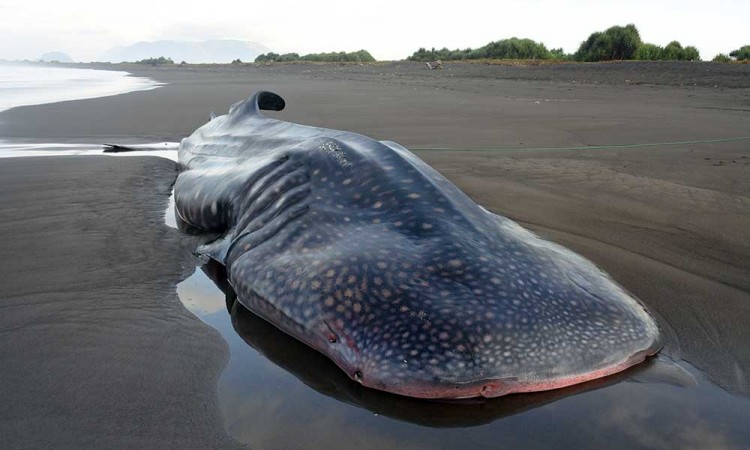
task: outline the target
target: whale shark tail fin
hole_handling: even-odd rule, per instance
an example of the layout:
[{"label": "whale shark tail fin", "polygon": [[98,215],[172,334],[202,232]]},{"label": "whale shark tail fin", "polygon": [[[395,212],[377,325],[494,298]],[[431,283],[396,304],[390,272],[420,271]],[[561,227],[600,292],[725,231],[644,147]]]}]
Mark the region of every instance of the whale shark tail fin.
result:
[{"label": "whale shark tail fin", "polygon": [[136,150],[131,147],[125,146],[126,145],[112,144],[104,144],[102,145],[103,149],[103,153],[116,153],[136,151]]},{"label": "whale shark tail fin", "polygon": [[250,115],[259,115],[261,110],[282,111],[285,107],[285,101],[281,96],[275,93],[267,91],[261,91],[257,92],[247,99],[232,105],[229,111],[229,115],[233,117],[238,117]]},{"label": "whale shark tail fin", "polygon": [[111,144],[102,144],[103,152],[106,153],[120,153],[125,152],[148,151],[178,150],[180,143],[178,142],[162,142],[160,143],[134,144],[133,145]]}]

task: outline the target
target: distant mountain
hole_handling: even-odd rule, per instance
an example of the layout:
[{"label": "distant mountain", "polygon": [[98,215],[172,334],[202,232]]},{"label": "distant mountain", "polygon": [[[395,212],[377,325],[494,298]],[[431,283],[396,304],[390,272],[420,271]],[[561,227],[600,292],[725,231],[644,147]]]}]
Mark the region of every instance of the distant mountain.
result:
[{"label": "distant mountain", "polygon": [[42,55],[39,59],[39,61],[48,62],[57,62],[72,63],[73,61],[71,57],[67,54],[59,51],[49,52]]},{"label": "distant mountain", "polygon": [[259,43],[234,40],[212,40],[201,42],[162,40],[151,42],[141,42],[128,46],[120,46],[111,48],[100,57],[100,61],[121,62],[132,62],[144,59],[164,56],[172,59],[176,63],[184,61],[191,63],[228,63],[238,58],[246,62],[252,62],[258,55],[269,52],[269,48]]}]

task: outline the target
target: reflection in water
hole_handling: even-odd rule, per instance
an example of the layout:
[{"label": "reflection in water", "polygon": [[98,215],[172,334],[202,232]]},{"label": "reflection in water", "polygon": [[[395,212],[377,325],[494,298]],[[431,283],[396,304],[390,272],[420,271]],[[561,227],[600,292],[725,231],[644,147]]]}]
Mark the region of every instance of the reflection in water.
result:
[{"label": "reflection in water", "polygon": [[170,196],[168,206],[164,214],[164,218],[165,224],[171,228],[178,229],[178,221],[185,223],[181,220],[180,220],[176,213],[176,208],[174,194],[174,190]]},{"label": "reflection in water", "polygon": [[561,390],[535,394],[515,395],[489,400],[442,402],[414,400],[367,389],[353,382],[325,357],[283,333],[234,302],[221,266],[211,262],[178,286],[178,294],[187,308],[220,332],[229,345],[231,359],[219,382],[219,399],[229,433],[256,449],[309,448],[375,449],[390,448],[603,448],[747,448],[750,435],[745,423],[750,414],[750,400],[728,394],[708,381],[688,364],[668,365],[657,360],[613,377]]}]

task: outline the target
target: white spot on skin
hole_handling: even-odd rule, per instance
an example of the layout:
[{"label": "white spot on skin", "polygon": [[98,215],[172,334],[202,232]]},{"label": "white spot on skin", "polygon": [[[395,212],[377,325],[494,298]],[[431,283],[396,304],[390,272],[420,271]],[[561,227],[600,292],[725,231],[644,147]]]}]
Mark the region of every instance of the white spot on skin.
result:
[{"label": "white spot on skin", "polygon": [[216,215],[218,210],[217,203],[215,200],[211,205],[211,214],[215,216]]}]

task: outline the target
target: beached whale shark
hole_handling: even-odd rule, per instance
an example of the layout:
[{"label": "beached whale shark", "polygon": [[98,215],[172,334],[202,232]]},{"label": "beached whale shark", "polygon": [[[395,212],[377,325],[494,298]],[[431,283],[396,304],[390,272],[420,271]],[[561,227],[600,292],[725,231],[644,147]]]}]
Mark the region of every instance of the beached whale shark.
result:
[{"label": "beached whale shark", "polygon": [[[349,378],[327,358],[259,317],[237,302],[236,295],[227,281],[226,268],[215,261],[210,260],[199,268],[225,295],[226,306],[234,329],[238,336],[268,361],[284,370],[318,393],[348,404],[367,409],[374,414],[429,427],[468,427],[488,424],[500,418],[507,417],[555,402],[566,397],[609,387],[623,382],[655,384],[693,388],[699,383],[688,371],[662,355],[653,358],[628,370],[617,374],[564,388],[526,394],[511,395],[494,401],[424,401],[392,395],[373,389],[363,389]],[[305,397],[292,401],[306,403]]]},{"label": "beached whale shark", "polygon": [[374,140],[359,134],[294,124],[265,116],[261,110],[282,111],[286,102],[276,94],[262,91],[232,106],[228,114],[214,118],[180,143],[178,157],[181,170],[174,187],[176,211],[182,221],[205,232],[219,233],[221,237],[197,250],[225,266],[232,287],[242,305],[290,335],[329,357],[354,380],[371,388],[419,398],[494,397],[512,393],[555,389],[610,375],[641,362],[660,348],[658,324],[641,304],[592,263],[573,252],[541,238],[508,219],[485,210],[407,149],[393,142]]}]

